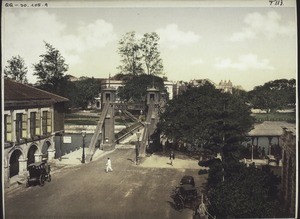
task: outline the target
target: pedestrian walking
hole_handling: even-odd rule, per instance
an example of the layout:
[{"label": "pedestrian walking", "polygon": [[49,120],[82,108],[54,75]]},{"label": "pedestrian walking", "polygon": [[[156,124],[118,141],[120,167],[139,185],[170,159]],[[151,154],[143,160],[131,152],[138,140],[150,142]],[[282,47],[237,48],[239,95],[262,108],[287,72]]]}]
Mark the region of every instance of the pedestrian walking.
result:
[{"label": "pedestrian walking", "polygon": [[112,172],[113,171],[110,158],[107,158],[106,168],[106,172],[107,174],[109,170],[110,171]]},{"label": "pedestrian walking", "polygon": [[170,156],[169,160],[170,158],[170,163],[173,167],[173,161],[175,158],[174,152],[172,151],[171,150]]}]

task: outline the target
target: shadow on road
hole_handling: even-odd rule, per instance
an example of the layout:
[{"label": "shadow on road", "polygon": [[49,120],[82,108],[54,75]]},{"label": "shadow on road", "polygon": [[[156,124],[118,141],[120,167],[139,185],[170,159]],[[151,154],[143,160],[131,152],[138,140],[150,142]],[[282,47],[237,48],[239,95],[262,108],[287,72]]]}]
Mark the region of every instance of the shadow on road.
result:
[{"label": "shadow on road", "polygon": [[130,163],[134,163],[136,162],[132,159],[130,158],[126,159],[132,162]]},{"label": "shadow on road", "polygon": [[170,206],[172,208],[177,211],[179,210],[175,207],[175,206],[174,202],[170,201],[166,201]]}]

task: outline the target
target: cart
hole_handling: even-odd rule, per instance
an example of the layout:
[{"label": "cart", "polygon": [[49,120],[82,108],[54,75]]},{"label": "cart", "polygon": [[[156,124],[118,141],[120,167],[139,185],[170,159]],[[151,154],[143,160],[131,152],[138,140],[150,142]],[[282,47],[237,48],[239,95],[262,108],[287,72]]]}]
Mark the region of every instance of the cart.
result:
[{"label": "cart", "polygon": [[27,178],[26,187],[28,187],[32,185],[37,185],[38,183],[41,187],[42,186],[44,185],[46,180],[49,182],[51,181],[51,177],[50,170],[51,169],[49,164],[43,161],[44,162],[39,162],[33,163],[28,166],[29,175]]}]

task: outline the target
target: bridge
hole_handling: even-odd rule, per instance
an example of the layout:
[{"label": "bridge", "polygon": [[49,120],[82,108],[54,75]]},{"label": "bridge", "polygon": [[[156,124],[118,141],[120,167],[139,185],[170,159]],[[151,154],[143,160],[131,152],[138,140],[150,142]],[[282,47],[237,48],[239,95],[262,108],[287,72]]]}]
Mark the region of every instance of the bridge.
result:
[{"label": "bridge", "polygon": [[[143,128],[144,130],[142,135],[141,142],[139,139],[139,156],[143,158],[146,154],[146,151],[149,145],[149,137],[154,133],[157,124],[159,120],[159,114],[162,110],[164,101],[162,99],[158,89],[154,88],[148,88],[147,91],[146,104],[132,103],[116,103],[116,88],[109,87],[102,90],[101,95],[101,100],[102,110],[97,126],[93,135],[89,146],[87,155],[86,160],[87,162],[91,161],[96,150],[99,148],[106,151],[108,150],[112,150],[115,148],[115,144],[133,133],[137,132]],[[125,121],[126,129],[122,130],[120,134],[114,135],[115,117],[115,112],[118,111],[122,115],[132,120],[134,124],[129,126]],[[127,110],[141,110],[145,111],[148,108],[145,122],[142,122]]]}]

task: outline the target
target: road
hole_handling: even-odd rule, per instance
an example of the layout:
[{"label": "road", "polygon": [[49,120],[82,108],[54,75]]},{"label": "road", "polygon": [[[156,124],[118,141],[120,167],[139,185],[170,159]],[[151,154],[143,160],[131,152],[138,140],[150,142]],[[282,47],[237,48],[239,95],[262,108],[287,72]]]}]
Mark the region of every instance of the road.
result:
[{"label": "road", "polygon": [[[192,210],[186,209],[180,213],[173,208],[170,190],[177,185],[183,175],[191,175],[195,177],[196,186],[201,186],[206,180],[206,176],[198,176],[198,169],[184,169],[172,167],[168,168],[164,168],[136,166],[132,161],[135,155],[134,149],[125,149],[119,148],[113,152],[94,161],[89,163],[71,167],[67,167],[60,169],[53,173],[51,182],[46,182],[43,187],[37,186],[27,188],[23,187],[15,191],[5,193],[5,212],[6,218],[80,218],[119,218],[130,219],[155,218],[159,219],[164,218],[192,218]],[[109,173],[104,172],[107,155],[111,158],[114,171]],[[166,156],[165,160],[168,161]]]}]

